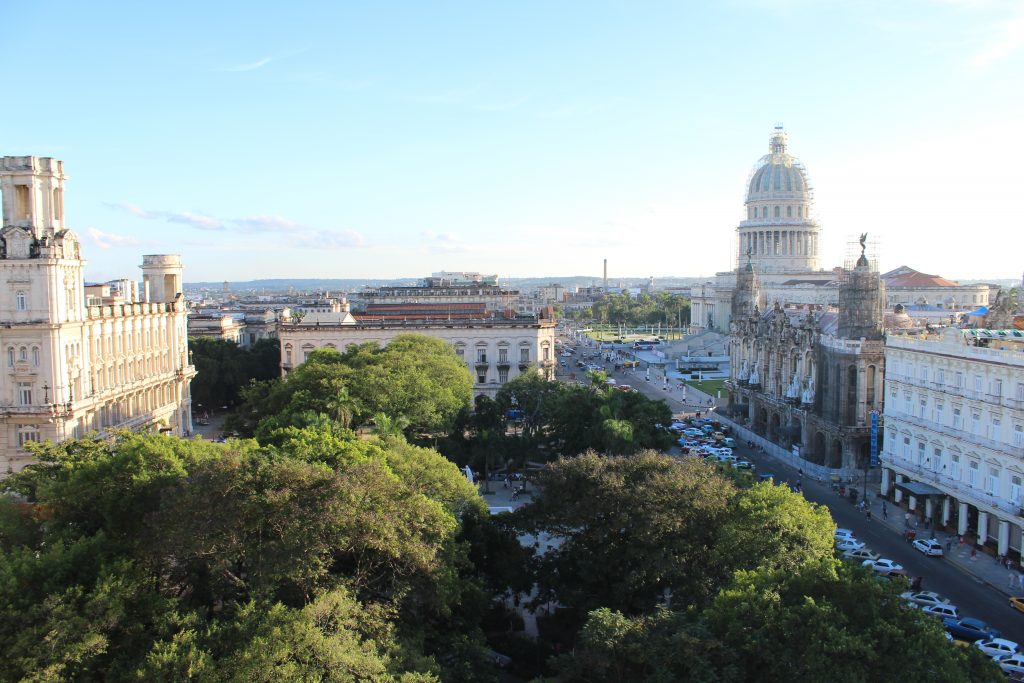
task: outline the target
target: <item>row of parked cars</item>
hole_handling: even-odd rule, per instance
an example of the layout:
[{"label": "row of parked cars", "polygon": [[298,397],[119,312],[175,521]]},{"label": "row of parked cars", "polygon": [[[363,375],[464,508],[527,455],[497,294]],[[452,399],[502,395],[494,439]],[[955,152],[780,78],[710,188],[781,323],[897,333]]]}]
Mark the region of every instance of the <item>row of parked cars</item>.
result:
[{"label": "row of parked cars", "polygon": [[[962,617],[957,606],[939,594],[931,591],[912,590],[903,592],[900,596],[908,606],[941,619],[948,639],[966,646],[971,644],[985,654],[993,658],[1006,674],[1024,675],[1024,656],[1018,643],[1000,637],[1001,633],[981,620],[969,617]],[[840,528],[835,531],[835,544],[844,559],[860,562],[880,576],[891,578],[907,575],[905,569],[894,560],[882,558],[856,539],[852,531]],[[928,556],[942,556],[942,547],[936,539],[919,539],[914,542],[914,548]],[[1024,599],[1010,598],[1010,605],[1024,613]]]}]

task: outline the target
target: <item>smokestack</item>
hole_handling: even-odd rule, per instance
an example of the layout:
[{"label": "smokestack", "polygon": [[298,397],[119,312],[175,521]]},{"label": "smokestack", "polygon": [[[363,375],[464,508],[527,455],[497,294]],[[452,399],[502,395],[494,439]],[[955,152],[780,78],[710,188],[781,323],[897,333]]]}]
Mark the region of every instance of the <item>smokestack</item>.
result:
[{"label": "smokestack", "polygon": [[606,293],[608,290],[608,284],[607,263],[607,259],[603,259],[603,288]]}]

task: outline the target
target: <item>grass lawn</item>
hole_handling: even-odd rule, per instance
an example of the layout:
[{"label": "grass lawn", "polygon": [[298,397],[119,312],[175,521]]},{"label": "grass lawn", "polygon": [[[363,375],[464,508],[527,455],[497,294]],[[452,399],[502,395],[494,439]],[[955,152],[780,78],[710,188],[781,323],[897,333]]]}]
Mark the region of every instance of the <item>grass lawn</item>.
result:
[{"label": "grass lawn", "polygon": [[711,379],[713,380],[698,381],[684,380],[685,384],[701,391],[712,397],[717,397],[716,392],[721,388],[723,397],[729,396],[725,386],[725,380],[721,379]]}]

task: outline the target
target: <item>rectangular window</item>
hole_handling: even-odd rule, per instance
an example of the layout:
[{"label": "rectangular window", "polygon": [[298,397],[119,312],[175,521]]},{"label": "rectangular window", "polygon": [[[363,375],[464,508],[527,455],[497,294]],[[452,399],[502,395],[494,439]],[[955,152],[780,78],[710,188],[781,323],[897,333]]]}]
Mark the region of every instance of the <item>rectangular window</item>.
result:
[{"label": "rectangular window", "polygon": [[1024,383],[1017,383],[1016,388],[1016,400],[1020,401],[1024,401]]},{"label": "rectangular window", "polygon": [[909,415],[913,415],[912,402],[912,394],[909,392],[904,392],[904,413]]},{"label": "rectangular window", "polygon": [[1002,379],[996,379],[992,381],[992,395],[996,397],[1002,397]]},{"label": "rectangular window", "polygon": [[972,461],[969,463],[968,480],[968,484],[972,487],[976,487],[977,483],[979,467],[979,463],[976,461]]},{"label": "rectangular window", "polygon": [[1001,432],[1001,418],[994,416],[990,417],[989,434],[989,438],[996,441],[1000,440]]},{"label": "rectangular window", "polygon": [[937,472],[941,470],[942,464],[942,448],[934,448],[933,453],[932,464],[932,468]]},{"label": "rectangular window", "polygon": [[30,219],[30,188],[26,185],[15,185],[16,202],[15,211],[15,220]]},{"label": "rectangular window", "polygon": [[1013,442],[1014,446],[1019,448],[1024,447],[1024,425],[1020,424],[1014,424]]},{"label": "rectangular window", "polygon": [[464,348],[460,347],[456,347],[456,353],[459,358],[464,358]]},{"label": "rectangular window", "polygon": [[1016,476],[1011,478],[1010,497],[1011,502],[1015,505],[1020,505],[1021,501],[1021,478]]},{"label": "rectangular window", "polygon": [[961,476],[960,463],[960,459],[958,455],[952,455],[951,458],[951,477],[955,480],[960,480]]},{"label": "rectangular window", "polygon": [[486,373],[478,373],[478,384],[485,384],[486,382]]},{"label": "rectangular window", "polygon": [[40,435],[37,428],[27,425],[18,425],[18,447],[24,447],[27,442],[34,442],[38,443],[40,440]]},{"label": "rectangular window", "polygon": [[32,383],[18,382],[18,399],[19,405],[27,406],[32,404]]},{"label": "rectangular window", "polygon": [[505,384],[508,380],[509,372],[507,368],[500,368],[499,371],[499,384]]},{"label": "rectangular window", "polygon": [[971,434],[977,436],[981,434],[980,427],[981,418],[980,413],[976,413],[972,412],[971,419]]},{"label": "rectangular window", "polygon": [[919,399],[919,413],[918,418],[924,419],[926,414],[927,402],[926,396]]},{"label": "rectangular window", "polygon": [[487,355],[486,350],[477,350],[477,362],[482,363],[487,363]]},{"label": "rectangular window", "polygon": [[936,402],[935,406],[934,417],[934,422],[940,425],[944,424],[944,404],[940,402]]},{"label": "rectangular window", "polygon": [[998,489],[999,470],[997,468],[989,466],[989,470],[986,485],[986,489],[992,496],[997,495]]},{"label": "rectangular window", "polygon": [[911,456],[910,437],[903,437],[903,459],[910,461]]},{"label": "rectangular window", "polygon": [[960,407],[954,406],[953,411],[953,427],[956,429],[963,429],[963,421],[961,409]]},{"label": "rectangular window", "polygon": [[963,373],[958,370],[955,374],[955,388],[964,388],[964,382]]},{"label": "rectangular window", "polygon": [[546,346],[543,349],[543,360],[546,361],[550,360],[550,348]]},{"label": "rectangular window", "polygon": [[983,389],[983,380],[980,375],[976,375],[974,379],[974,391],[981,393]]},{"label": "rectangular window", "polygon": [[502,347],[499,351],[499,358],[498,363],[508,363],[508,350]]},{"label": "rectangular window", "polygon": [[916,460],[915,464],[919,467],[923,465],[924,457],[926,449],[926,444],[923,442],[918,442]]},{"label": "rectangular window", "polygon": [[937,372],[937,381],[940,385],[945,383],[945,378],[944,369],[938,369]]},{"label": "rectangular window", "polygon": [[530,352],[529,348],[520,348],[520,363],[528,363],[530,359]]}]

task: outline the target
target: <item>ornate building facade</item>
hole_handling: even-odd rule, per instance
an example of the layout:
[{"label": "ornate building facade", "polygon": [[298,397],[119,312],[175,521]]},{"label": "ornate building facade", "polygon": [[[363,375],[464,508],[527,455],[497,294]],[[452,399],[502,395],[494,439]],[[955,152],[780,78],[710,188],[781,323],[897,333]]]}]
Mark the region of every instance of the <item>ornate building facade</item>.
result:
[{"label": "ornate building facade", "polygon": [[87,306],[83,261],[77,236],[65,227],[63,162],[51,158],[27,157],[0,157],[0,191],[2,195],[2,228],[0,234],[0,345],[5,355],[0,381],[0,476],[23,468],[32,458],[24,447],[27,442],[59,441],[113,428],[152,429],[182,435],[191,429],[189,384],[195,373],[188,356],[186,323],[187,309],[182,293],[182,265],[177,255],[149,255],[142,257],[143,285],[112,301],[93,298]]},{"label": "ornate building facade", "polygon": [[737,272],[732,302],[733,314],[730,338],[730,413],[755,432],[813,462],[830,468],[861,469],[867,467],[870,450],[870,411],[881,407],[884,369],[882,322],[884,291],[877,272],[863,254],[854,268],[846,272],[839,287],[839,307],[826,310],[788,310],[776,303],[763,313],[764,298],[758,275],[752,262]]}]

